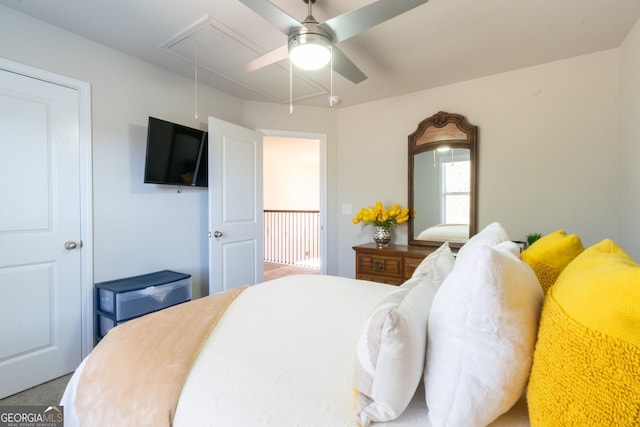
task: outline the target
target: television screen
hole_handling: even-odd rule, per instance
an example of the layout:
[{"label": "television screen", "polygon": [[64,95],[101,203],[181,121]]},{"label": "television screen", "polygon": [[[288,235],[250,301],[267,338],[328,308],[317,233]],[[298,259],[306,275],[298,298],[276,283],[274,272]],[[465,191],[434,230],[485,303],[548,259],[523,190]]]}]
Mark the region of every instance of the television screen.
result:
[{"label": "television screen", "polygon": [[186,186],[197,186],[206,187],[208,183],[208,169],[207,132],[152,117],[149,117],[144,182],[149,183]]}]

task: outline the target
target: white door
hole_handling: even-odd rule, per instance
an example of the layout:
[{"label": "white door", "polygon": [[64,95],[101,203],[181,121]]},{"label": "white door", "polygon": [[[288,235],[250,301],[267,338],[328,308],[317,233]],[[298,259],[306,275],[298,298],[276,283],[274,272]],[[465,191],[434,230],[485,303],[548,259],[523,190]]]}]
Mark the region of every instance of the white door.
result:
[{"label": "white door", "polygon": [[82,358],[81,337],[81,281],[80,226],[79,95],[77,90],[0,69],[0,200],[0,398],[71,372],[76,368]]},{"label": "white door", "polygon": [[263,160],[262,151],[262,135],[257,132],[211,117],[208,124],[209,152],[209,229],[210,235],[209,290],[210,294],[247,284],[252,285],[263,281],[263,226],[262,177]]}]

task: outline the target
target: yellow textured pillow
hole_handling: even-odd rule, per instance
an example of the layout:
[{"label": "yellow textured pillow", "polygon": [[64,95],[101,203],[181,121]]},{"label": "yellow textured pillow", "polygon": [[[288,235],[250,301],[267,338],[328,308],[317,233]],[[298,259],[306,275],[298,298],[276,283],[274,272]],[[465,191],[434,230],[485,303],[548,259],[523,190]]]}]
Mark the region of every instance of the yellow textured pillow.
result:
[{"label": "yellow textured pillow", "polygon": [[527,394],[531,426],[640,426],[640,267],[619,247],[611,240],[605,240],[586,250],[565,268],[554,285],[546,294]]},{"label": "yellow textured pillow", "polygon": [[555,282],[558,276],[563,269],[585,249],[579,237],[575,234],[569,235],[563,230],[558,230],[542,237],[521,253],[521,259],[529,265],[535,273],[545,293]]}]

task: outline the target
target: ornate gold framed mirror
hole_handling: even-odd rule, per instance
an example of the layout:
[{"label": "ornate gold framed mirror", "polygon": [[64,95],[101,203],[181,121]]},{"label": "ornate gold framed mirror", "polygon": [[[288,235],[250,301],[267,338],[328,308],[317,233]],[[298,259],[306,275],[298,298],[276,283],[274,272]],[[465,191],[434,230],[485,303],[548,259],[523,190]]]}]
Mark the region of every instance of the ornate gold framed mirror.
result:
[{"label": "ornate gold framed mirror", "polygon": [[419,123],[417,128],[408,138],[409,147],[408,152],[408,205],[411,213],[408,225],[408,241],[409,245],[439,246],[447,240],[452,247],[460,247],[472,236],[476,233],[477,221],[476,209],[477,203],[477,127],[472,125],[462,116],[441,111]]}]

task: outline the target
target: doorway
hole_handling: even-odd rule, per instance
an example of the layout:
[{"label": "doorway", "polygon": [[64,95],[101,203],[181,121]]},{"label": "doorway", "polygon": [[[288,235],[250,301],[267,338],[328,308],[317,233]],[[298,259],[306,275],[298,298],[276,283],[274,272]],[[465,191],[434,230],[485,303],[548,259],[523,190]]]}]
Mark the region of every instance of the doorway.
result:
[{"label": "doorway", "polygon": [[263,181],[264,191],[264,281],[292,274],[313,274],[326,273],[325,217],[326,207],[326,177],[325,168],[326,136],[321,134],[295,133],[260,130],[265,135],[263,139],[264,157]]}]

